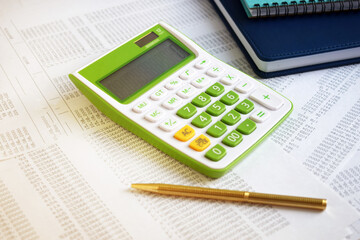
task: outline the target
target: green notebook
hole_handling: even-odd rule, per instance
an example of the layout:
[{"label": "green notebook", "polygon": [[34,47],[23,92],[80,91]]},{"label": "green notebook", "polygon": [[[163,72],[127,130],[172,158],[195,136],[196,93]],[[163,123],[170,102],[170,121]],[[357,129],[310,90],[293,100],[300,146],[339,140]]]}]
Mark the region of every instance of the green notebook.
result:
[{"label": "green notebook", "polygon": [[360,10],[360,1],[356,0],[302,0],[292,1],[260,0],[241,0],[249,18],[280,16],[308,14],[331,12],[343,11],[352,10]]}]

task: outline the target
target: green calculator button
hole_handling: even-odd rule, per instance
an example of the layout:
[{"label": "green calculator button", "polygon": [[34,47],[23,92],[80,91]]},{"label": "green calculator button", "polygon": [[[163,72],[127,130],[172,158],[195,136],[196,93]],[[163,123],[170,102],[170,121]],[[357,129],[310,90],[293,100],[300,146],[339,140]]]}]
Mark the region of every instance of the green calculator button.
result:
[{"label": "green calculator button", "polygon": [[225,105],[219,101],[217,101],[215,102],[207,108],[206,112],[213,116],[218,116],[222,114],[226,109]]},{"label": "green calculator button", "polygon": [[203,128],[210,124],[212,120],[210,115],[204,112],[202,112],[202,113],[193,119],[191,123],[195,126],[199,128]]},{"label": "green calculator button", "polygon": [[218,161],[222,159],[226,154],[226,152],[225,148],[218,144],[211,148],[205,155],[205,157],[213,161]]},{"label": "green calculator button", "polygon": [[183,118],[187,119],[193,116],[197,111],[196,107],[190,103],[188,103],[177,111],[177,115]]},{"label": "green calculator button", "polygon": [[225,114],[221,120],[223,122],[226,124],[231,126],[236,124],[241,118],[241,115],[237,112],[238,111],[232,110],[230,111],[226,114]]},{"label": "green calculator button", "polygon": [[210,103],[211,99],[211,98],[208,94],[204,93],[202,93],[200,94],[192,100],[192,104],[198,107],[203,107]]},{"label": "green calculator button", "polygon": [[232,105],[236,103],[239,99],[239,95],[237,94],[233,91],[230,91],[227,93],[222,97],[221,97],[220,101],[225,104],[228,105]]},{"label": "green calculator button", "polygon": [[211,96],[216,97],[220,95],[224,92],[225,89],[223,85],[219,83],[215,83],[206,90],[207,91],[205,92]]},{"label": "green calculator button", "polygon": [[208,129],[206,133],[210,135],[211,136],[216,138],[222,136],[227,130],[227,128],[225,124],[219,121],[217,122]]},{"label": "green calculator button", "polygon": [[256,123],[253,121],[249,119],[247,119],[244,121],[238,126],[236,130],[246,135],[248,135],[253,132],[256,128]]},{"label": "green calculator button", "polygon": [[250,112],[254,109],[254,103],[247,99],[245,99],[237,105],[235,109],[237,111],[243,114],[246,114]]},{"label": "green calculator button", "polygon": [[234,130],[228,134],[223,140],[222,143],[230,147],[234,147],[238,145],[242,140],[242,136],[241,133],[235,130]]}]

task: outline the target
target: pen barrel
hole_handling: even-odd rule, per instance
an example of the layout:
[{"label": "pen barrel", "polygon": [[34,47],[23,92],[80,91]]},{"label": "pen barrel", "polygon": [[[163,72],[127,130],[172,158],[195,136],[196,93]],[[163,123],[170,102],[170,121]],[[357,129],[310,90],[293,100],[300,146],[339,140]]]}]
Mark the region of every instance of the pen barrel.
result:
[{"label": "pen barrel", "polygon": [[291,207],[303,208],[319,210],[325,210],[327,203],[326,199],[310,198],[307,197],[291,196],[272,194],[230,190],[218,189],[196,187],[186,186],[175,186],[173,185],[161,184],[155,192],[162,194],[182,196],[191,197],[212,199],[230,201],[243,202],[273,205]]}]

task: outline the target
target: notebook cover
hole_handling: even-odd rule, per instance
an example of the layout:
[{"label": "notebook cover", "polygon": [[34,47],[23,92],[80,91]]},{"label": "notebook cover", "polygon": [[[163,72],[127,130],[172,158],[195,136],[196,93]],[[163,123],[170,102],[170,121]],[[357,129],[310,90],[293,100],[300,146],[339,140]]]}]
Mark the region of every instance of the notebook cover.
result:
[{"label": "notebook cover", "polygon": [[[360,32],[357,28],[360,24],[360,12],[344,12],[315,15],[292,16],[277,18],[251,19],[248,18],[239,0],[220,0],[223,5],[255,52],[259,59],[266,61],[272,61],[310,55],[332,51],[360,47]],[[356,63],[360,62],[360,57],[351,59],[308,66],[273,72],[264,72],[259,70],[239,40],[236,35],[219,10],[216,4],[211,0],[220,15],[253,68],[256,74],[261,77],[266,78],[308,71],[343,65]]]}]

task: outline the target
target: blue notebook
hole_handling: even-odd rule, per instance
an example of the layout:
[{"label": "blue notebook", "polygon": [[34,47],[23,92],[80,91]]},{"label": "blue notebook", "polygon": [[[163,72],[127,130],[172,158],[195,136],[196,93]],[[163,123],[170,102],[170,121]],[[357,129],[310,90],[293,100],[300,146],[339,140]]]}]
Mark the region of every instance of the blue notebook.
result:
[{"label": "blue notebook", "polygon": [[279,1],[277,0],[240,0],[249,18],[263,17],[278,16],[282,16],[304,14],[316,14],[332,12],[352,10],[360,10],[360,1],[356,0],[284,0]]},{"label": "blue notebook", "polygon": [[360,12],[343,12],[327,14],[315,15],[292,16],[279,18],[272,18],[250,19],[245,12],[240,0],[212,0],[229,29],[255,71],[261,77],[266,78],[332,67],[360,62],[360,32],[357,27],[360,26]]}]

